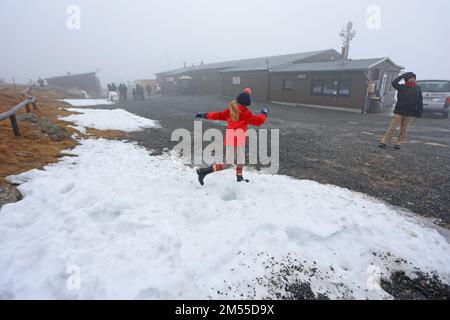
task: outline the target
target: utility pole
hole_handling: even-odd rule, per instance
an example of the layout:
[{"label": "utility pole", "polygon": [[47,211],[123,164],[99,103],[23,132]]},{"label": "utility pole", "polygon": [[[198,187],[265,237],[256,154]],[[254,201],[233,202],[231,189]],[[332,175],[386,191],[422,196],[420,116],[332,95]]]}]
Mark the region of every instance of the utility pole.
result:
[{"label": "utility pole", "polygon": [[349,60],[350,43],[354,38],[356,35],[356,31],[353,30],[353,24],[350,20],[347,24],[346,28],[341,31],[340,35],[343,39],[342,56],[342,60],[343,62]]}]

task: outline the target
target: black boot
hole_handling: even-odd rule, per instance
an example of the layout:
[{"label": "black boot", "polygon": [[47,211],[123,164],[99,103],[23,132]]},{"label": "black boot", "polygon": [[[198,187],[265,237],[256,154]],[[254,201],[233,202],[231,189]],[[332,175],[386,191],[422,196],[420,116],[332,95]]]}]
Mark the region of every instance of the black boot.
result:
[{"label": "black boot", "polygon": [[198,179],[201,185],[203,186],[204,184],[204,178],[209,174],[210,174],[214,172],[214,170],[213,166],[209,166],[211,167],[197,169]]},{"label": "black boot", "polygon": [[244,179],[243,176],[239,175],[237,175],[237,182],[244,182],[248,183],[251,182],[247,179]]}]

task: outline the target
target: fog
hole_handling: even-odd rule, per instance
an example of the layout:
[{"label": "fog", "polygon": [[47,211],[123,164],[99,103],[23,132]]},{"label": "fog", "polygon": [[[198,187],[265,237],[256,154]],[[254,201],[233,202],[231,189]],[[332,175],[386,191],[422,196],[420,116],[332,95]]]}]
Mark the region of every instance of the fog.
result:
[{"label": "fog", "polygon": [[[351,44],[350,57],[354,59],[390,56],[395,62],[418,74],[419,78],[450,78],[449,40],[450,20],[450,2],[446,0],[423,1],[353,0],[343,1],[319,0],[232,0],[222,1],[200,0],[94,0],[0,0],[0,28],[1,32],[0,77],[9,82],[15,77],[17,83],[44,77],[100,70],[99,74],[103,87],[106,82],[154,78],[154,73],[182,67],[184,62],[188,65],[205,63],[333,48],[339,51],[342,43],[339,33],[346,21],[352,20],[357,34]],[[66,24],[69,17],[67,7],[76,4],[81,10],[80,29],[69,29]],[[381,10],[380,29],[369,28],[366,21],[370,18],[367,10],[370,5],[377,5]]]}]

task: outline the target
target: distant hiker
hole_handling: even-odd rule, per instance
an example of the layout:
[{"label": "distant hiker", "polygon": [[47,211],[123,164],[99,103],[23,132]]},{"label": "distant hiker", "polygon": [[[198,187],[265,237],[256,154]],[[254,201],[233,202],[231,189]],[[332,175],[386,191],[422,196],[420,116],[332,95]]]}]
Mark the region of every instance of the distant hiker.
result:
[{"label": "distant hiker", "polygon": [[139,84],[137,84],[136,87],[136,93],[139,101],[140,100],[142,101],[145,100],[144,93],[144,88]]},{"label": "distant hiker", "polygon": [[[391,124],[384,137],[379,147],[385,148],[392,138],[399,125],[400,127],[400,131],[398,139],[395,146],[395,149],[400,149],[403,143],[405,142],[407,134],[407,130],[412,121],[413,117],[421,117],[423,113],[423,98],[421,88],[416,85],[416,74],[409,72],[400,76],[393,81],[392,85],[398,92],[397,99],[397,103],[394,111],[394,115]],[[399,84],[402,79],[406,82],[403,84]]]},{"label": "distant hiker", "polygon": [[118,87],[119,97],[119,101],[121,101],[122,103],[123,99],[123,85],[121,82]]},{"label": "distant hiker", "polygon": [[119,101],[119,97],[117,92],[117,88],[115,84],[113,82],[112,84],[108,84],[108,92],[107,101],[110,102],[118,103]]},{"label": "distant hiker", "polygon": [[123,86],[123,101],[126,102],[127,102],[128,98],[128,88],[124,83]]},{"label": "distant hiker", "polygon": [[110,93],[112,92],[111,89],[111,84],[108,83],[107,86],[107,100],[108,102],[112,101],[110,100],[111,98]]},{"label": "distant hiker", "polygon": [[148,85],[147,83],[146,87],[146,91],[149,98],[151,98],[152,92],[152,88],[149,83]]},{"label": "distant hiker", "polygon": [[44,87],[45,85],[45,81],[41,78],[39,78],[37,82],[38,83],[40,87]]},{"label": "distant hiker", "polygon": [[128,89],[125,84],[121,83],[118,88],[119,92],[120,101],[123,102],[127,101],[127,89]]},{"label": "distant hiker", "polygon": [[251,89],[245,89],[242,93],[238,95],[236,99],[231,102],[226,110],[221,112],[201,113],[197,113],[196,118],[201,118],[209,120],[228,121],[228,128],[226,134],[225,143],[227,154],[226,164],[216,164],[206,168],[197,169],[198,179],[201,185],[204,185],[204,179],[208,174],[232,168],[236,157],[237,163],[236,172],[237,182],[250,182],[243,178],[243,169],[245,162],[245,156],[246,134],[248,125],[262,126],[266,121],[269,110],[265,108],[262,109],[260,115],[254,115],[248,107],[251,105]]},{"label": "distant hiker", "polygon": [[143,102],[145,99],[145,91],[143,86],[140,86],[140,97]]},{"label": "distant hiker", "polygon": [[141,87],[138,83],[136,86],[136,92],[137,100],[141,100]]},{"label": "distant hiker", "polygon": [[140,99],[139,96],[140,95],[139,90],[139,85],[136,85],[134,90],[135,92],[135,100],[139,100]]}]

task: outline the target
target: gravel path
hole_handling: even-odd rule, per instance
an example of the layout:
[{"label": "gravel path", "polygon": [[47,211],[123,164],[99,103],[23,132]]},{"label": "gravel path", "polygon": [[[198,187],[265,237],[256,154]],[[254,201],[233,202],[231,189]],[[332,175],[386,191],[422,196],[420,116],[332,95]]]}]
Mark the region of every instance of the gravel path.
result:
[{"label": "gravel path", "polygon": [[[450,229],[450,121],[429,117],[422,119],[415,119],[409,133],[409,143],[399,151],[390,148],[383,150],[376,147],[390,122],[390,116],[386,114],[376,114],[364,115],[348,112],[277,105],[263,104],[271,109],[269,120],[264,127],[280,129],[280,173],[301,179],[308,179],[344,187],[382,199],[391,204],[409,209],[418,214],[432,219],[440,225]],[[174,129],[183,128],[193,132],[194,116],[195,112],[204,112],[224,109],[229,100],[208,96],[206,97],[155,97],[148,101],[140,102],[131,102],[117,106],[135,114],[160,121],[163,129],[150,129],[143,132],[132,133],[131,139],[159,154],[173,147],[176,143],[169,140]],[[393,274],[390,278],[382,280],[382,287],[396,299],[449,299],[450,287],[432,275],[423,274],[418,271],[415,279],[411,279],[401,272]],[[312,291],[309,282],[277,282],[276,279],[285,279],[292,268],[303,268],[292,263],[287,263],[285,271],[273,275],[269,282],[273,284],[273,291],[279,299],[328,299],[327,294],[316,296]],[[226,128],[219,123],[204,121],[203,128]],[[255,111],[259,111],[263,105],[256,102],[251,108]],[[97,106],[109,110],[112,106]],[[263,282],[268,279],[256,279]],[[284,296],[279,292],[286,292]]]},{"label": "gravel path", "polygon": [[[367,194],[384,200],[393,205],[403,207],[423,216],[433,218],[437,224],[450,228],[450,121],[431,116],[420,119],[415,119],[409,131],[409,143],[398,152],[391,147],[384,150],[377,147],[379,141],[390,123],[390,117],[386,114],[374,114],[364,115],[349,112],[268,104],[271,110],[268,123],[263,127],[280,129],[280,169],[279,173],[301,179],[309,179],[323,183],[336,185]],[[129,102],[125,105],[117,106],[138,115],[161,121],[163,129],[151,130],[132,134],[132,138],[144,146],[160,154],[166,148],[172,148],[176,143],[169,141],[174,129],[183,128],[193,131],[193,117],[196,112],[204,112],[225,109],[228,99],[207,96],[197,97],[155,97],[145,102]],[[216,122],[203,122],[204,129],[214,127],[224,129],[224,126]],[[251,107],[255,111],[259,111],[264,104],[256,103]]]}]

